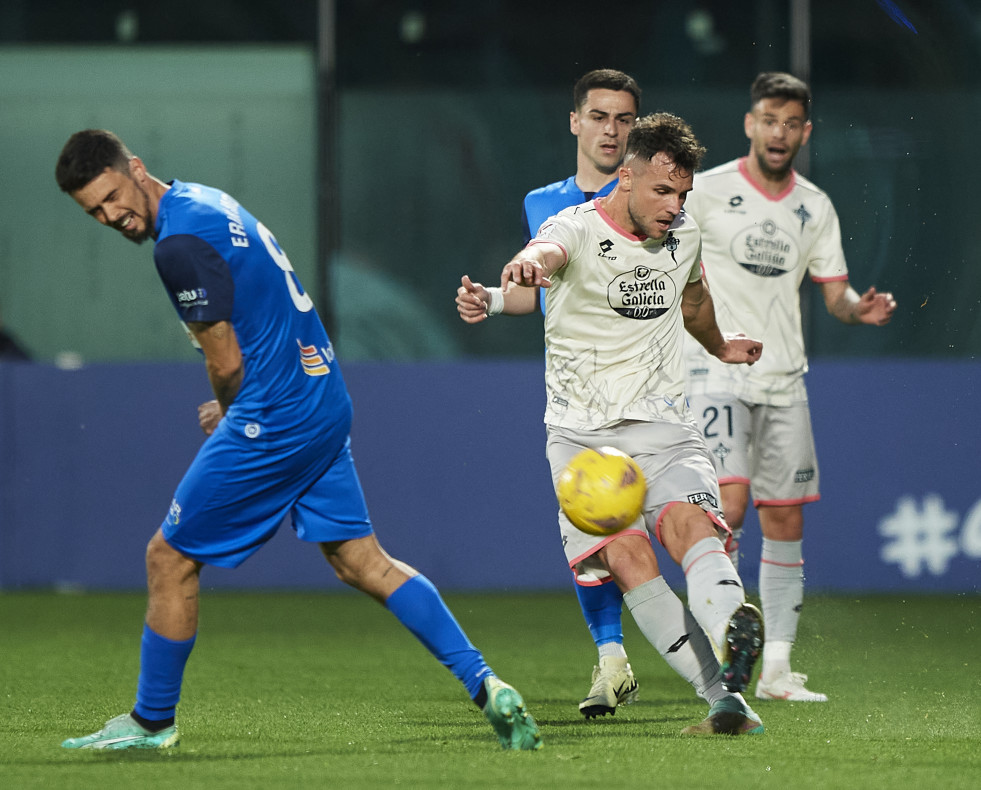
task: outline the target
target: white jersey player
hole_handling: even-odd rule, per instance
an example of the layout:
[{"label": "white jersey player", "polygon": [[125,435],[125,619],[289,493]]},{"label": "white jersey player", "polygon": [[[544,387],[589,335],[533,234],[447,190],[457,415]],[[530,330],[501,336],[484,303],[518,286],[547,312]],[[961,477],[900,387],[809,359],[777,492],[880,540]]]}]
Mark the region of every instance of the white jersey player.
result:
[{"label": "white jersey player", "polygon": [[[543,225],[535,239],[503,268],[500,288],[489,289],[464,277],[456,301],[462,319],[475,324],[493,313],[513,311],[523,288],[546,288],[547,451],[554,481],[578,450],[611,444],[632,456],[648,480],[644,511],[636,524],[612,536],[596,537],[577,531],[560,511],[559,522],[569,567],[612,575],[642,633],[668,662],[712,705],[706,720],[685,730],[689,734],[752,734],[762,732],[762,724],[740,695],[762,646],[762,615],[746,602],[743,587],[722,542],[729,532],[719,508],[718,489],[709,454],[684,402],[682,337],[686,329],[724,363],[755,363],[763,345],[746,337],[722,337],[699,272],[699,232],[681,210],[704,150],[683,120],[663,112],[640,119],[630,132],[617,186],[609,196],[566,210]],[[685,570],[690,613],[663,580],[651,543],[654,535]],[[709,639],[726,651],[721,668]]]},{"label": "white jersey player", "polygon": [[551,276],[551,286],[545,290],[546,383],[547,397],[545,421],[550,425],[586,430],[604,428],[625,420],[665,419],[676,422],[689,420],[684,398],[683,327],[680,295],[689,283],[700,281],[700,238],[697,226],[685,213],[679,213],[663,238],[638,237],[618,227],[598,201],[566,209],[544,225],[530,245],[546,243],[561,247],[567,262]]},{"label": "white jersey player", "polygon": [[837,215],[827,194],[791,170],[788,188],[775,197],[759,190],[748,171],[747,158],[741,158],[697,175],[686,209],[708,229],[703,229],[705,276],[714,299],[717,321],[724,332],[737,327],[754,337],[765,338],[767,354],[753,367],[723,365],[705,354],[698,343],[689,343],[695,359],[689,370],[689,393],[726,392],[755,403],[784,406],[807,400],[803,380],[807,367],[801,322],[799,288],[806,274],[816,283],[849,281]]},{"label": "white jersey player", "polygon": [[786,73],[762,73],[751,87],[752,105],[743,122],[750,145],[749,155],[697,175],[686,210],[695,217],[703,234],[703,274],[714,299],[719,327],[724,331],[738,328],[762,339],[767,352],[753,368],[720,365],[693,342],[687,343],[688,382],[691,406],[714,459],[721,487],[723,510],[735,536],[729,548],[736,563],[739,536],[751,492],[763,533],[759,586],[768,632],[756,697],[796,701],[826,701],[826,695],[806,689],[806,675],[790,671],[790,652],[796,636],[803,598],[802,505],[819,498],[818,469],[804,379],[807,370],[798,287],[808,274],[821,289],[828,311],[844,323],[885,324],[896,307],[891,295],[869,290],[860,297],[849,284],[837,215],[827,195],[792,169],[793,158],[810,136],[810,92],[806,84]]}]

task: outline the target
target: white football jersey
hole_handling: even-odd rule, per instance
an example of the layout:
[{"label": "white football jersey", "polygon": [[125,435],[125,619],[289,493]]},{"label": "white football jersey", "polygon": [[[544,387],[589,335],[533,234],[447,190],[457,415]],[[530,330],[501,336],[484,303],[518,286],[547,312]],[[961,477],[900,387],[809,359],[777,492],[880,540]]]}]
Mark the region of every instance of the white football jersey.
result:
[{"label": "white football jersey", "polygon": [[547,400],[545,422],[551,425],[588,430],[609,426],[624,420],[690,419],[684,397],[683,324],[680,306],[683,288],[700,277],[700,234],[693,220],[681,212],[663,240],[634,236],[616,225],[595,200],[566,209],[544,224],[530,244],[547,241],[558,244],[566,253],[567,263],[551,277],[552,286],[544,290]]},{"label": "white football jersey", "polygon": [[696,394],[727,392],[747,401],[779,406],[807,399],[803,379],[807,366],[801,322],[799,289],[806,272],[816,283],[848,279],[837,214],[827,194],[795,172],[788,188],[779,196],[770,196],[758,188],[748,176],[744,157],[696,175],[684,209],[694,217],[702,231],[703,271],[714,302],[717,321],[723,332],[741,332],[764,343],[762,356],[754,366],[726,365],[710,355],[691,337],[685,338],[689,393]]}]

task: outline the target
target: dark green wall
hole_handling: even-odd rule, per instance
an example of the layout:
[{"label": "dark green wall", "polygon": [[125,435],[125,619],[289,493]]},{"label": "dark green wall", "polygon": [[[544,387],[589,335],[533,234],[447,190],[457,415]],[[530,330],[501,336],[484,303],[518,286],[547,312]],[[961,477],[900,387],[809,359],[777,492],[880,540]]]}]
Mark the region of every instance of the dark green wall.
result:
[{"label": "dark green wall", "polygon": [[[41,360],[70,350],[88,361],[191,358],[192,354],[155,276],[149,248],[139,249],[89,219],[54,185],[53,166],[63,141],[76,129],[101,125],[117,131],[158,177],[200,181],[226,189],[263,220],[279,238],[309,291],[316,292],[316,92],[313,54],[305,47],[146,47],[0,48],[0,146],[3,205],[0,223],[0,317]],[[490,283],[521,242],[520,200],[530,188],[566,177],[574,168],[575,141],[568,131],[569,89],[483,87],[472,88],[342,88],[334,110],[338,113],[340,256],[331,263],[331,314],[338,351],[347,359],[435,359],[474,355],[533,357],[542,353],[541,320],[501,318],[476,328],[457,320],[452,298],[462,273]],[[813,137],[806,157],[810,177],[830,194],[838,208],[853,285],[893,290],[900,305],[888,329],[846,328],[827,318],[815,292],[805,292],[811,352],[820,355],[976,356],[981,350],[981,269],[976,251],[981,200],[976,190],[973,131],[981,120],[981,92],[969,89],[929,91],[838,87],[815,93]],[[687,117],[708,149],[708,166],[746,153],[741,121],[748,100],[744,88],[664,87],[645,83],[644,111],[669,110]]]}]

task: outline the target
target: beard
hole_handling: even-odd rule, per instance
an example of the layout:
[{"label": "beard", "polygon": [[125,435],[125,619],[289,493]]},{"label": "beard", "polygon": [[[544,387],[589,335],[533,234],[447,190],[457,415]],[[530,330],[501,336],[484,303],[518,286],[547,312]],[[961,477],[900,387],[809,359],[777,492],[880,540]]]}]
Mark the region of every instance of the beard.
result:
[{"label": "beard", "polygon": [[788,157],[784,166],[777,168],[771,167],[768,163],[765,152],[757,153],[756,157],[758,165],[762,173],[768,178],[774,180],[781,180],[786,177],[792,168],[796,152],[794,152]]},{"label": "beard", "polygon": [[143,226],[142,230],[136,231],[131,231],[117,226],[117,228],[125,238],[138,245],[142,245],[147,240],[154,237],[154,229],[152,221],[150,205],[150,199],[148,194],[134,179],[134,183],[142,196],[144,205],[142,214],[134,211],[133,215],[143,221]]}]

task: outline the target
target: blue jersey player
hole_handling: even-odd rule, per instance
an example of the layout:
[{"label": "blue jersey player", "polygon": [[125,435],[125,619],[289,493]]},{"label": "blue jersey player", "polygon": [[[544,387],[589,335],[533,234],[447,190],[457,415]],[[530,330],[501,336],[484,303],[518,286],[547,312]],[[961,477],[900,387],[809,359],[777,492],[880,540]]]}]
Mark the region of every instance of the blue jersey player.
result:
[{"label": "blue jersey player", "polygon": [[86,749],[165,748],[178,744],[176,716],[184,668],[196,638],[200,570],[205,565],[235,568],[270,539],[287,515],[300,539],[317,544],[340,579],[380,601],[463,683],[472,699],[484,711],[505,749],[538,749],[541,745],[540,733],[517,691],[497,678],[458,625],[433,585],[414,569],[385,553],[374,534],[350,452],[351,404],[329,338],[284,253],[269,230],[226,193],[202,185],[157,180],[113,133],[90,129],[74,134],[63,148],[55,171],[58,184],[90,215],[137,243],[153,238],[155,264],[168,295],[203,356],[215,399],[199,409],[199,421],[208,437],[179,484],[166,518],[147,548],[148,600],[135,707],[93,734],[64,741],[63,747]]},{"label": "blue jersey player", "polygon": [[[617,175],[624,156],[628,134],[638,116],[641,91],[635,80],[623,72],[610,69],[597,69],[584,74],[573,88],[573,109],[570,113],[570,131],[577,139],[577,170],[574,176],[528,192],[523,202],[524,243],[529,242],[546,220],[568,207],[609,195],[618,183]],[[598,649],[598,665],[594,667],[591,689],[578,707],[586,718],[614,713],[617,705],[629,704],[637,699],[638,685],[624,651],[621,617],[623,595],[609,575],[602,579],[590,573],[577,574],[575,587],[585,619]],[[533,312],[536,298],[544,311],[544,302],[537,288],[509,288],[506,311],[500,289],[485,289],[464,276],[460,290],[463,297],[486,295],[489,299],[486,313],[481,303],[475,303],[479,312],[489,316],[501,312],[516,314]]]}]

